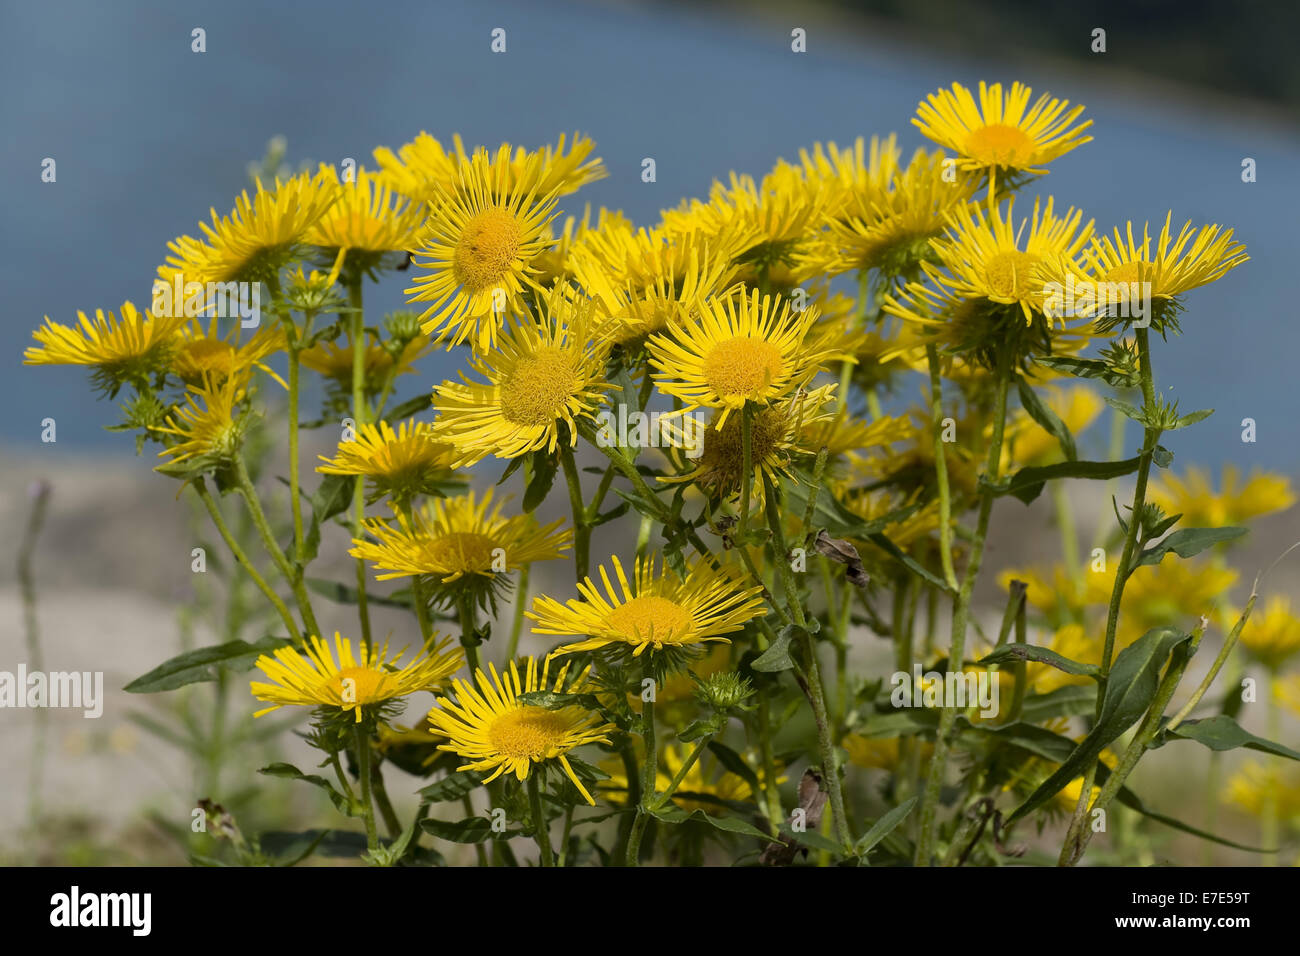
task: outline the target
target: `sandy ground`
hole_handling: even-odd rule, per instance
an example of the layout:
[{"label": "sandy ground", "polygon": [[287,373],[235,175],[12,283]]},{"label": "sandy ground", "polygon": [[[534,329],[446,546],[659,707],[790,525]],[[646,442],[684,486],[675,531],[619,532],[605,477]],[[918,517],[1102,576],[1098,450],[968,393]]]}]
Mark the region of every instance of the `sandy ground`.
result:
[{"label": "sandy ground", "polygon": [[[93,721],[72,710],[48,710],[37,806],[43,816],[74,816],[94,821],[107,835],[140,825],[151,812],[181,824],[188,822],[198,786],[195,770],[179,751],[133,723],[132,712],[170,720],[170,695],[132,695],[120,688],[180,650],[180,614],[195,592],[189,552],[198,543],[212,544],[216,536],[191,526],[191,510],[175,497],[177,483],[152,473],[147,460],[83,458],[0,449],[0,540],[10,543],[0,563],[0,670],[12,671],[28,658],[14,561],[30,503],[29,485],[40,477],[53,483],[53,496],[35,560],[44,669],[104,672],[104,716]],[[0,841],[0,851],[12,852],[28,819],[37,712],[29,709],[2,709],[0,717]],[[990,571],[1027,559],[1053,560],[1058,548],[1044,499],[1029,510],[1011,500],[998,505],[1012,514],[996,515],[986,566]],[[1154,754],[1139,776],[1145,796],[1165,812],[1178,813],[1184,780],[1203,776],[1204,753],[1189,742]],[[1239,553],[1238,565],[1246,581],[1300,537],[1300,508],[1290,515],[1262,523]],[[319,576],[350,580],[342,529],[330,529],[323,545]],[[392,635],[394,645],[405,645],[414,626],[404,612],[376,609],[376,632]],[[885,643],[865,633],[854,638],[859,659],[865,666],[888,669]],[[222,785],[228,789],[248,784],[250,771],[266,759],[265,753],[239,755]],[[351,611],[318,599],[323,628],[351,633]],[[308,769],[314,761],[304,744],[287,733],[279,736],[280,756]],[[1268,580],[1268,591],[1287,594],[1295,589],[1299,559],[1283,564]],[[330,825],[311,793],[281,796],[317,825]],[[1080,495],[1077,499],[1081,540],[1089,540],[1101,512]],[[602,528],[592,549],[595,562],[621,545],[618,529]],[[545,571],[539,586],[566,597],[571,593],[564,570]],[[243,720],[256,707],[237,681],[230,719]],[[401,810],[415,782],[401,774],[388,785]],[[1169,851],[1187,862],[1199,860],[1200,847],[1179,837]],[[997,629],[992,573],[986,575],[986,628]],[[544,517],[561,514],[567,505],[559,488],[541,510]],[[1242,722],[1262,733],[1262,718],[1248,707]],[[215,634],[200,628],[192,637],[198,645],[215,643]],[[282,788],[300,785],[253,776],[253,783]],[[1249,862],[1249,858],[1226,851],[1219,861]],[[1296,724],[1287,724],[1287,743],[1296,744]],[[524,636],[523,650],[540,650],[533,637]],[[411,713],[428,706],[428,700],[413,700]]]}]

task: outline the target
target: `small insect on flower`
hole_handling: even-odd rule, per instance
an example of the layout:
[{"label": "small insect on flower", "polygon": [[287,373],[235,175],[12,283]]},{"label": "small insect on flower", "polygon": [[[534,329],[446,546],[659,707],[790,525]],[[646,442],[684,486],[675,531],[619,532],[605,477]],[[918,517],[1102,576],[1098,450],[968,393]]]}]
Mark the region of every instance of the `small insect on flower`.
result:
[{"label": "small insect on flower", "polygon": [[568,664],[561,668],[553,683],[549,679],[550,657],[540,664],[534,656],[525,660],[523,678],[513,660],[504,677],[489,663],[490,675],[480,669],[476,676],[479,690],[466,680],[453,680],[454,699],[439,696],[436,707],[427,717],[435,730],[446,735],[449,742],[438,747],[467,759],[460,771],[492,771],[484,782],[490,782],[504,773],[512,773],[520,781],[525,781],[536,766],[554,759],[589,804],[595,802],[574,771],[567,754],[583,745],[600,742],[607,743],[614,726],[603,722],[599,714],[574,705],[550,709],[521,702],[520,696],[546,690],[559,694],[580,692],[586,680],[588,669],[570,678]]},{"label": "small insect on flower", "polygon": [[287,705],[311,706],[355,714],[355,722],[362,722],[364,711],[416,692],[437,690],[463,665],[463,651],[458,647],[448,648],[452,640],[433,634],[424,650],[403,665],[397,664],[405,650],[390,658],[387,645],[372,644],[355,655],[352,645],[335,632],[333,654],[324,639],[311,635],[305,649],[283,648],[259,657],[255,665],[271,682],[252,681],[250,687],[253,697],[272,705],[254,713],[255,718]]}]

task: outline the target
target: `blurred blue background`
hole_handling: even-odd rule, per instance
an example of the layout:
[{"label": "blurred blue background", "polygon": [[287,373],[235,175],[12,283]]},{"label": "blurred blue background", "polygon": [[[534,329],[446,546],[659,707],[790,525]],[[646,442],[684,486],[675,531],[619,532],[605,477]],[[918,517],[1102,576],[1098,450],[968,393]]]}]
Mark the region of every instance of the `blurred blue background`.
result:
[{"label": "blurred blue background", "polygon": [[[1187,409],[1215,407],[1211,420],[1167,439],[1180,464],[1233,462],[1294,470],[1300,459],[1293,437],[1296,412],[1295,214],[1300,207],[1300,139],[1293,119],[1274,106],[1171,87],[1129,72],[1119,52],[1135,40],[1112,30],[1116,53],[1057,61],[1015,44],[964,53],[828,9],[607,5],[579,2],[350,3],[342,0],[266,5],[248,2],[118,3],[51,1],[3,4],[0,128],[3,311],[0,316],[0,449],[36,451],[43,417],[57,418],[59,443],[46,454],[134,453],[131,439],[101,430],[116,418],[112,405],[94,400],[81,370],[22,367],[21,354],[44,315],[71,324],[77,309],[116,308],[127,298],[143,306],[168,239],[196,230],[211,206],[224,216],[271,136],[286,135],[291,163],[355,159],[371,167],[374,146],[399,147],[423,129],[446,142],[459,131],[468,144],[539,146],[575,129],[594,138],[611,175],[566,200],[568,213],[604,204],[647,224],[684,196],[705,196],[712,180],[733,170],[758,174],[814,142],[898,131],[906,152],[923,142],[909,122],[919,100],[942,84],[1017,79],[1087,106],[1095,141],[1055,162],[1038,189],[1084,209],[1102,230],[1131,219],[1215,222],[1233,226],[1253,261],[1189,298],[1183,337],[1157,350],[1157,378]],[[386,311],[401,306],[407,277],[398,274],[367,290],[367,306]],[[409,396],[449,373],[451,360],[439,352],[401,384]],[[1258,422],[1258,444],[1242,445],[1240,421],[1249,416]],[[790,30],[807,29],[808,53],[791,53]],[[1242,157],[1257,160],[1258,182],[1241,183]],[[507,54],[490,52],[490,32],[507,30]],[[205,28],[207,53],[191,53],[191,29]],[[641,159],[657,162],[657,183],[641,183]],[[40,181],[44,157],[57,160],[57,183]]]}]

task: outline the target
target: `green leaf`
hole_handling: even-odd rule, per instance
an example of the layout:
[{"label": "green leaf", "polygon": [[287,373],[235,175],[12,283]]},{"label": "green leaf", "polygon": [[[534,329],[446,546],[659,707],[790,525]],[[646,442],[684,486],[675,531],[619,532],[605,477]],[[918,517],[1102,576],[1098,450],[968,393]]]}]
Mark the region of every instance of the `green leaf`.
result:
[{"label": "green leaf", "polygon": [[1127,374],[1115,370],[1107,362],[1094,359],[1085,359],[1068,356],[1039,356],[1034,360],[1039,364],[1083,378],[1100,379],[1115,387],[1127,387],[1132,385]]},{"label": "green leaf", "polygon": [[656,818],[670,824],[682,824],[693,818],[699,819],[718,830],[756,838],[771,843],[780,842],[752,825],[734,817],[708,814],[698,808],[688,813],[675,806],[669,805],[648,812]]},{"label": "green leaf", "polygon": [[1247,533],[1247,529],[1243,527],[1219,527],[1217,528],[1187,528],[1172,533],[1156,544],[1144,550],[1134,562],[1128,573],[1131,575],[1136,568],[1143,565],[1158,565],[1170,551],[1183,558],[1188,558],[1218,543],[1233,540]]},{"label": "green leaf", "polygon": [[309,563],[318,553],[321,527],[330,519],[346,510],[352,501],[357,478],[353,475],[339,475],[329,474],[324,477],[310,499],[312,516],[308,529],[304,537],[305,563]]},{"label": "green leaf", "polygon": [[391,424],[410,417],[431,407],[433,396],[431,389],[396,406],[383,415],[383,419]]},{"label": "green leaf", "polygon": [[536,509],[550,492],[557,472],[558,464],[557,459],[541,451],[528,455],[524,466],[525,490],[522,503],[524,513],[530,513]]},{"label": "green leaf", "polygon": [[1144,411],[1129,403],[1116,398],[1112,396],[1103,396],[1105,402],[1113,408],[1120,412],[1130,419],[1146,427],[1146,416]]},{"label": "green leaf", "polygon": [[1136,471],[1141,461],[1138,457],[1112,462],[1068,461],[1050,465],[1023,468],[997,487],[997,492],[1001,495],[1010,494],[1028,505],[1041,494],[1046,481],[1063,478],[1079,478],[1097,480],[1106,480],[1127,475]]},{"label": "green leaf", "polygon": [[258,657],[291,645],[290,640],[267,636],[252,644],[238,640],[190,651],[169,660],[126,685],[125,690],[134,693],[154,693],[171,690],[190,684],[216,680],[221,669],[243,672],[251,669]]},{"label": "green leaf", "polygon": [[1031,794],[1007,819],[1007,825],[1025,816],[1052,798],[1074,779],[1081,775],[1105,748],[1140,719],[1154,698],[1162,669],[1173,651],[1190,640],[1190,635],[1171,627],[1161,627],[1149,631],[1117,655],[1108,678],[1098,720],[1089,734],[1079,743],[1070,757]]},{"label": "green leaf", "polygon": [[990,654],[975,663],[982,666],[1030,661],[1044,663],[1070,674],[1098,679],[1101,670],[1095,665],[1083,663],[1067,658],[1045,647],[1027,644],[1011,643],[997,648]]},{"label": "green leaf", "polygon": [[726,770],[744,779],[750,787],[752,792],[756,794],[760,792],[761,788],[756,775],[753,770],[738,753],[726,745],[718,741],[710,741],[708,748],[719,762],[724,766]]},{"label": "green leaf", "polygon": [[[421,828],[437,838],[464,844],[474,844],[483,842],[493,837],[492,822],[488,817],[476,816],[453,822],[428,819],[421,821]],[[515,830],[502,832],[495,835],[505,839],[518,835],[523,831]]]},{"label": "green leaf", "polygon": [[918,799],[914,796],[881,816],[869,829],[854,847],[855,856],[864,857],[880,842],[886,837],[909,815]]},{"label": "green leaf", "polygon": [[417,792],[425,803],[434,803],[459,800],[482,784],[482,777],[473,771],[453,771],[441,780],[427,786]]},{"label": "green leaf", "polygon": [[813,830],[806,829],[802,832],[796,832],[787,823],[782,823],[779,828],[780,832],[791,839],[811,849],[827,852],[836,857],[843,856],[843,848],[828,838]]},{"label": "green leaf", "polygon": [[1030,695],[1026,697],[1022,709],[1022,719],[1030,723],[1040,723],[1054,717],[1095,713],[1097,686],[1093,684],[1071,684],[1044,694]]},{"label": "green leaf", "polygon": [[796,633],[794,625],[789,625],[780,632],[777,637],[760,656],[751,661],[750,666],[752,670],[767,673],[774,673],[794,668],[794,662],[790,655],[790,648],[793,634]]},{"label": "green leaf", "polygon": [[293,765],[285,762],[278,762],[263,768],[258,769],[258,773],[281,778],[300,780],[309,783],[326,791],[336,808],[341,812],[348,815],[354,815],[354,810],[347,796],[336,789],[330,782],[320,775],[310,774],[305,774]]},{"label": "green leaf", "polygon": [[1152,746],[1160,746],[1172,739],[1195,740],[1213,751],[1222,751],[1240,748],[1250,749],[1294,760],[1300,760],[1300,753],[1281,744],[1253,735],[1244,729],[1230,716],[1218,715],[1205,719],[1184,721],[1171,731],[1163,729]]},{"label": "green leaf", "polygon": [[1196,411],[1180,417],[1168,430],[1175,430],[1183,428],[1201,421],[1213,414],[1214,409],[1205,409]]},{"label": "green leaf", "polygon": [[1067,426],[1055,412],[1043,402],[1023,377],[1017,376],[1017,384],[1022,407],[1036,423],[1057,439],[1067,460],[1072,462],[1077,460],[1077,451],[1074,439]]},{"label": "green leaf", "polygon": [[[309,590],[339,604],[359,605],[359,593],[356,587],[322,578],[305,578],[305,584]],[[411,605],[408,590],[404,589],[391,595],[380,595],[367,591],[367,604],[402,608],[410,611]]]}]

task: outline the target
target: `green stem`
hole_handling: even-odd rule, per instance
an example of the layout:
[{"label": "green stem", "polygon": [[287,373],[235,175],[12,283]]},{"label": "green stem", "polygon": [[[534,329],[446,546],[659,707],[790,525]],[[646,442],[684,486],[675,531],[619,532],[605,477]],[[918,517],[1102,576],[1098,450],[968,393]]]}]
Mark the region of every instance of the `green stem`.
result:
[{"label": "green stem", "polygon": [[550,841],[548,824],[544,813],[539,784],[541,772],[539,767],[535,772],[529,773],[527,779],[527,789],[535,837],[540,853],[540,865],[545,868],[554,867],[553,853]]},{"label": "green stem", "polygon": [[694,765],[711,739],[713,735],[705,735],[697,740],[693,748],[672,779],[665,791],[657,795],[653,803],[652,809],[658,810],[666,804]]},{"label": "green stem", "polygon": [[[34,672],[43,672],[43,658],[36,610],[37,601],[33,560],[36,545],[47,509],[52,486],[42,480],[36,487],[32,507],[18,552],[17,570],[21,591],[24,627],[29,665]],[[41,790],[48,724],[48,709],[40,708],[36,711],[28,793],[28,821],[35,826],[41,804]]]},{"label": "green stem", "polygon": [[280,616],[295,644],[301,644],[302,634],[287,607],[252,563],[228,527],[215,501],[201,476],[190,483],[198,495],[223,540],[237,561]]},{"label": "green stem", "polygon": [[951,517],[952,509],[950,488],[947,470],[945,444],[942,439],[943,421],[942,392],[939,361],[936,345],[928,344],[926,348],[929,369],[933,449],[939,504],[940,559],[945,580],[952,592],[959,590],[953,562]]},{"label": "green stem", "polygon": [[524,613],[527,601],[530,572],[530,564],[524,564],[520,567],[516,589],[516,599],[512,617],[512,622],[505,662],[507,664],[516,657],[524,618]]},{"label": "green stem", "polygon": [[[350,334],[352,349],[352,366],[351,387],[352,409],[355,430],[359,432],[364,425],[369,423],[369,410],[365,397],[365,373],[366,347],[363,306],[363,277],[359,273],[346,283],[349,297],[349,304],[353,310],[349,315]],[[358,595],[358,612],[361,628],[363,645],[368,652],[372,639],[366,576],[364,561],[358,557],[356,561],[356,579]],[[361,540],[365,511],[365,482],[363,476],[357,476],[353,496],[353,536]]]},{"label": "green stem", "polygon": [[465,652],[473,686],[478,689],[480,685],[479,672],[481,666],[478,646],[475,642],[476,616],[472,597],[462,597],[457,603],[461,633],[461,643]]},{"label": "green stem", "polygon": [[248,506],[250,515],[268,553],[293,591],[305,627],[309,634],[320,637],[320,630],[300,575],[296,574],[276,541],[261,505],[242,457],[235,458],[236,482],[241,494]]},{"label": "green stem", "polygon": [[[1000,476],[1001,456],[1005,426],[1011,355],[1004,349],[1000,349],[995,376],[995,401],[993,415],[993,433],[986,459],[985,472],[986,481],[981,493],[976,527],[969,558],[954,607],[948,668],[960,670],[964,663],[966,634],[969,623],[974,585],[981,566],[995,492],[994,488]],[[946,771],[957,710],[952,701],[946,701],[941,713],[932,757],[921,804],[915,865],[930,865],[933,858],[939,798]]]},{"label": "green stem", "polygon": [[560,457],[565,475],[574,526],[574,554],[575,580],[580,583],[586,579],[589,573],[589,554],[592,529],[583,499],[580,477],[572,448],[566,442],[560,442]]},{"label": "green stem", "polygon": [[373,852],[378,848],[378,840],[372,796],[371,763],[369,736],[362,723],[357,723],[354,729],[360,782],[362,811],[367,838],[368,851]]},{"label": "green stem", "polygon": [[[645,752],[640,771],[639,787],[640,797],[637,813],[628,842],[626,866],[638,866],[641,840],[655,802],[657,763],[657,752],[655,718],[655,693],[651,693],[649,700],[642,701],[641,734]],[[643,688],[647,679],[653,683],[655,679],[652,652],[648,651],[644,654],[642,670]]]}]

